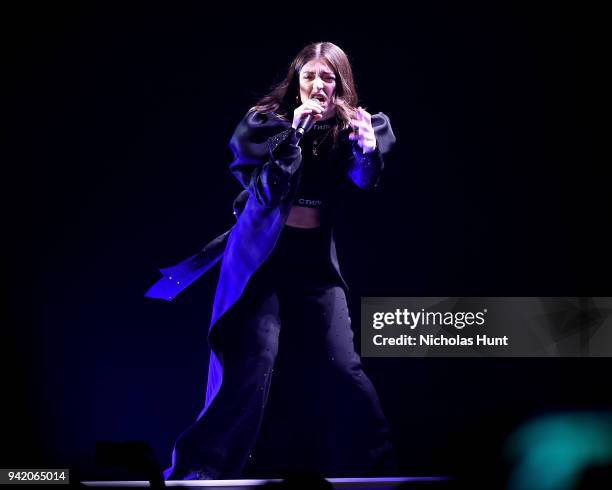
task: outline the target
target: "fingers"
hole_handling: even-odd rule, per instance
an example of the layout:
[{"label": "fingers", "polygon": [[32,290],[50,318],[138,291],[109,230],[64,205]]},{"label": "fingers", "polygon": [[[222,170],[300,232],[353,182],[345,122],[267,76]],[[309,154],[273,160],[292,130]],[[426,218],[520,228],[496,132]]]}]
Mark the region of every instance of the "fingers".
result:
[{"label": "fingers", "polygon": [[316,113],[321,113],[324,111],[323,110],[320,104],[311,99],[308,99],[303,105],[304,108],[315,112]]},{"label": "fingers", "polygon": [[307,100],[306,102],[299,106],[294,110],[294,115],[292,128],[296,129],[300,121],[310,114],[313,114],[315,121],[319,121],[323,116],[323,110],[320,105],[315,102],[311,100]]},{"label": "fingers", "polygon": [[357,109],[359,109],[362,119],[363,120],[368,122],[368,124],[371,124],[371,114],[364,109],[360,107]]},{"label": "fingers", "polygon": [[365,110],[365,109],[360,106],[356,109],[355,115],[354,117],[359,120],[371,121],[371,114]]},{"label": "fingers", "polygon": [[368,153],[376,148],[376,140],[374,136],[351,133],[349,135],[349,140],[356,141],[358,145],[364,153]]},{"label": "fingers", "polygon": [[361,107],[358,107],[351,121],[351,126],[354,127],[364,128],[371,127],[371,116],[366,110]]},{"label": "fingers", "polygon": [[354,132],[360,135],[366,135],[373,134],[373,128],[371,122],[367,121],[357,120],[353,119],[350,125]]},{"label": "fingers", "polygon": [[314,117],[315,121],[322,119],[323,115],[321,112],[317,112],[313,110],[305,110],[299,115],[298,119],[300,120],[304,119],[307,115],[312,114]]},{"label": "fingers", "polygon": [[300,117],[304,117],[309,114],[313,114],[315,117],[318,116],[322,116],[322,111],[318,111],[311,109],[305,109],[299,112]]},{"label": "fingers", "polygon": [[309,114],[313,114],[318,121],[322,116],[323,110],[320,105],[310,100],[306,101],[301,107],[301,118],[302,118]]},{"label": "fingers", "polygon": [[364,152],[372,151],[376,145],[376,141],[373,128],[371,122],[371,115],[361,107],[358,107],[352,119],[350,124],[353,130],[349,135],[349,140],[357,142]]}]

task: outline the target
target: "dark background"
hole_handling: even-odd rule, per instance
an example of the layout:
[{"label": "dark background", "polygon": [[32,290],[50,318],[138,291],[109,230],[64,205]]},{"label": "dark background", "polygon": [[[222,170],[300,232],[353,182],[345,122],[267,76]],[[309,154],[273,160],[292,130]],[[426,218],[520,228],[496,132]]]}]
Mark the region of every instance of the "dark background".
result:
[{"label": "dark background", "polygon": [[[603,132],[597,117],[604,86],[599,77],[605,60],[597,13],[550,4],[485,3],[453,6],[437,2],[396,12],[378,2],[367,7],[305,4],[294,8],[266,6],[248,12],[237,6],[218,14],[201,4],[84,3],[30,4],[2,13],[4,81],[5,147],[9,149],[3,172],[4,238],[8,293],[3,338],[3,467],[68,467],[87,476],[98,475],[93,459],[96,440],[146,440],[167,467],[173,440],[193,419],[203,404],[208,360],[206,333],[218,270],[208,275],[172,304],[147,301],[142,295],[158,276],[156,269],[187,256],[233,224],[231,201],[241,188],[226,168],[232,157],[227,143],[236,124],[252,103],[282,77],[293,56],[309,41],[329,40],[341,46],[351,58],[362,103],[372,113],[383,111],[390,117],[399,143],[388,158],[381,192],[354,192],[337,232],[341,268],[351,288],[352,317],[357,320],[360,296],[610,296],[610,183],[603,176],[610,159],[598,155],[595,143]],[[364,359],[365,368],[376,385],[396,437],[402,474],[453,473],[459,464],[494,451],[509,429],[537,414],[554,411],[609,408],[609,359],[406,359]]]}]

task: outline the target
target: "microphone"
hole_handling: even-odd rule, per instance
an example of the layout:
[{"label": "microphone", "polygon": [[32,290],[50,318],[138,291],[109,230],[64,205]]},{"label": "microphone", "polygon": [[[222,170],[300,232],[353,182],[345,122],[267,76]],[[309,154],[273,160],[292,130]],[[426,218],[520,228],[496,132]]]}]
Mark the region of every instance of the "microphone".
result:
[{"label": "microphone", "polygon": [[[310,130],[315,121],[313,113],[306,115],[300,122],[296,130],[295,136],[298,141],[302,138],[307,131]],[[316,98],[311,98],[310,100],[315,101],[320,107],[320,101]]]}]

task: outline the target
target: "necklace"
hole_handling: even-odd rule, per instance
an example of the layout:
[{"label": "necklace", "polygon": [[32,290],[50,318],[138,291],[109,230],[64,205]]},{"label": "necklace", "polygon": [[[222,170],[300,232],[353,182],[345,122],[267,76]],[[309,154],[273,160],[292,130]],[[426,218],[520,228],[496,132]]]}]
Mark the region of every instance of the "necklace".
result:
[{"label": "necklace", "polygon": [[312,154],[315,158],[319,156],[319,152],[318,150],[321,145],[325,140],[330,133],[331,132],[331,128],[326,131],[326,132],[322,139],[318,140],[314,140],[312,146]]}]

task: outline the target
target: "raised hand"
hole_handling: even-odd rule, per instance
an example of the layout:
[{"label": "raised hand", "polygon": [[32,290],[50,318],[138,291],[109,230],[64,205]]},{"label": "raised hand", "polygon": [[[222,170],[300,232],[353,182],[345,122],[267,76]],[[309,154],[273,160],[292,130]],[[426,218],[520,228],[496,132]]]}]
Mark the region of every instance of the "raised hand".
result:
[{"label": "raised hand", "polygon": [[349,139],[352,141],[356,141],[364,154],[374,151],[376,147],[376,140],[374,131],[371,122],[371,115],[364,109],[359,106],[350,124],[353,130],[349,135]]},{"label": "raised hand", "polygon": [[299,106],[294,110],[294,114],[292,126],[296,130],[301,120],[309,114],[314,114],[315,122],[319,120],[323,117],[323,110],[320,104],[312,99],[308,99],[306,102]]}]

